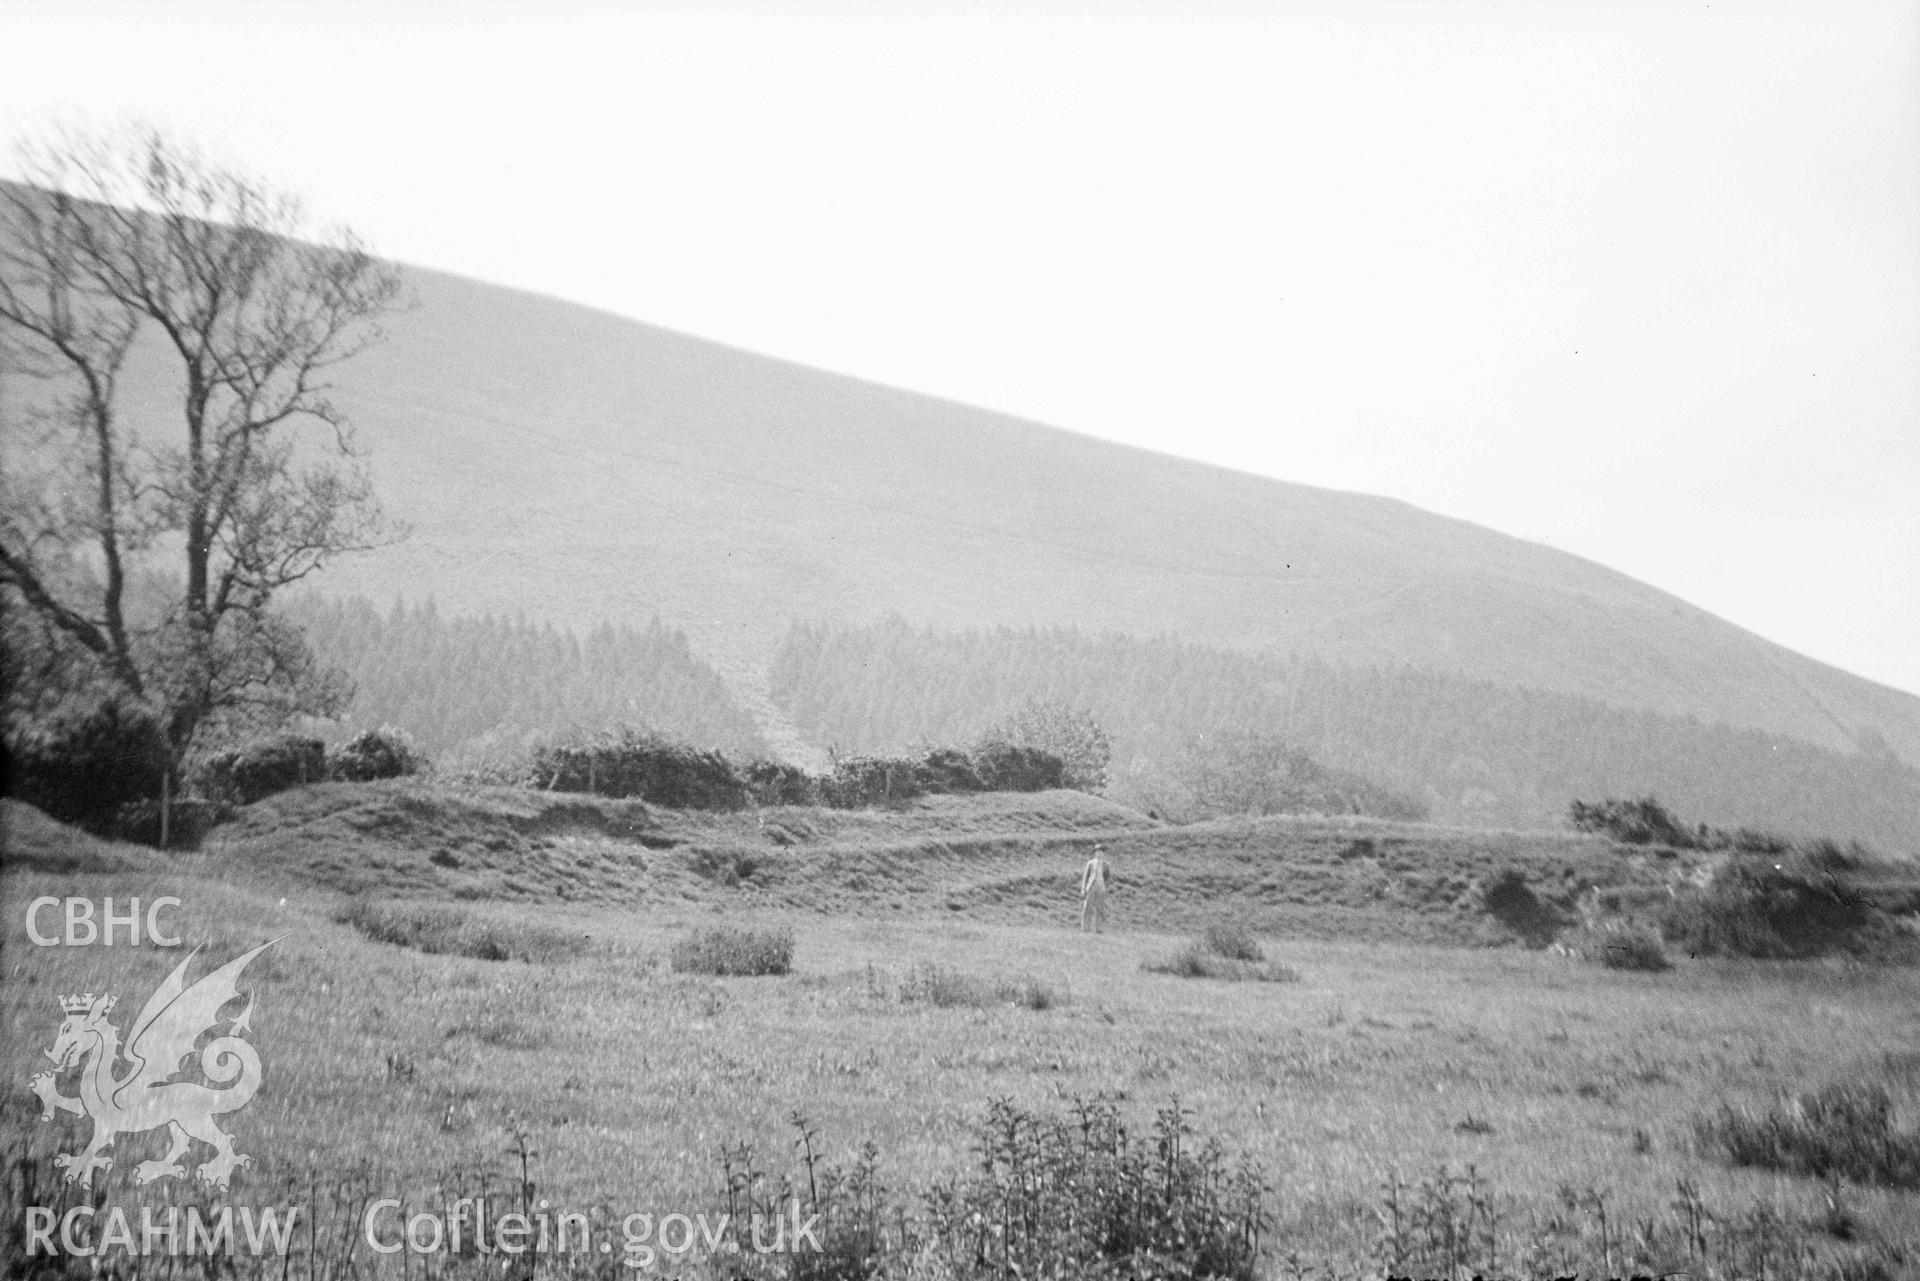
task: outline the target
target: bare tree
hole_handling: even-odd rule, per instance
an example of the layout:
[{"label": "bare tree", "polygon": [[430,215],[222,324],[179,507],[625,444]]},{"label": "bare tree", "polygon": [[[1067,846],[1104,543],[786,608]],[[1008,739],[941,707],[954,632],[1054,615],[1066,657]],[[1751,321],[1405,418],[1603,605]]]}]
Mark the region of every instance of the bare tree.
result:
[{"label": "bare tree", "polygon": [[[376,321],[397,302],[399,276],[346,233],[309,241],[301,204],[151,128],[136,127],[23,148],[21,171],[31,185],[0,184],[0,413],[9,455],[0,489],[0,585],[47,631],[85,652],[112,685],[161,716],[176,770],[201,731],[216,723],[332,709],[342,690],[317,674],[298,632],[268,611],[273,594],[342,554],[391,538],[345,418],[328,397],[330,373],[380,336]],[[171,382],[169,398],[156,404],[149,389]],[[171,378],[150,376],[159,361]]]}]

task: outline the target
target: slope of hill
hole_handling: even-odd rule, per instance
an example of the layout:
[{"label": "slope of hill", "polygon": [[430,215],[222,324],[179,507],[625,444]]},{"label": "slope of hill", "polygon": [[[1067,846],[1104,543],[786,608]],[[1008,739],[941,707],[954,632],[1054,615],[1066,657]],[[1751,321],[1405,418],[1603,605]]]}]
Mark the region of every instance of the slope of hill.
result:
[{"label": "slope of hill", "polygon": [[442,605],[587,624],[663,617],[717,657],[758,658],[793,618],[863,621],[888,613],[950,625],[1059,623],[1438,670],[1782,733],[1843,751],[1876,734],[1907,760],[1920,763],[1920,700],[1811,661],[1599,565],[1390,500],[1292,485],[1135,450],[943,401],[778,362],[545,298],[415,270],[418,307],[393,321],[390,340],[342,371],[343,393],[375,454],[378,481],[392,508],[416,527],[409,543],[333,571],[328,587],[387,599],[429,586]]},{"label": "slope of hill", "polygon": [[[1878,742],[1920,764],[1920,700],[1801,657],[1600,565],[1390,500],[1289,484],[1139,451],[936,399],[783,363],[551,299],[413,269],[414,306],[391,319],[389,339],[338,370],[337,400],[356,418],[388,507],[415,530],[411,541],[328,571],[327,590],[433,599],[452,612],[518,614],[584,628],[602,622],[677,626],[738,686],[793,619],[861,622],[896,612],[910,621],[962,626],[1063,624],[1391,666],[1399,663],[1778,733],[1841,751]],[[129,363],[127,421],[170,422],[167,369],[148,352]],[[36,390],[13,378],[0,411],[12,416]]]}]

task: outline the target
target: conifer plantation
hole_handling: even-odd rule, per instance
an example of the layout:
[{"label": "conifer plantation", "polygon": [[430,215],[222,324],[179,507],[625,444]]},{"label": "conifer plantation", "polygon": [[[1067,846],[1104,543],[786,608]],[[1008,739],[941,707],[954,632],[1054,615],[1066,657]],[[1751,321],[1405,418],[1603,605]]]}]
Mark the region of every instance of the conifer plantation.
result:
[{"label": "conifer plantation", "polygon": [[644,628],[604,623],[581,634],[520,618],[442,616],[433,604],[394,603],[384,614],[365,598],[306,598],[289,611],[307,634],[321,662],[343,669],[356,688],[346,724],[357,729],[388,724],[404,729],[434,762],[456,768],[518,753],[538,737],[568,730],[632,724],[745,759],[767,754],[750,716],[738,705],[715,670],[693,654],[684,635],[654,620]]},{"label": "conifer plantation", "polygon": [[[1422,803],[1436,821],[1525,826],[1556,825],[1572,797],[1657,793],[1703,821],[1857,840],[1894,850],[1920,841],[1920,773],[1885,751],[1832,752],[1790,738],[1415,668],[1342,665],[1309,656],[1236,652],[1175,639],[1093,635],[1072,628],[933,630],[894,620],[865,626],[795,625],[772,661],[773,698],[809,740],[863,753],[966,739],[1022,699],[1043,698],[1089,709],[1114,737],[1110,795],[1173,809],[1221,735],[1255,733],[1277,737],[1331,770],[1346,771]],[[1406,816],[1365,804],[1366,812]]]}]

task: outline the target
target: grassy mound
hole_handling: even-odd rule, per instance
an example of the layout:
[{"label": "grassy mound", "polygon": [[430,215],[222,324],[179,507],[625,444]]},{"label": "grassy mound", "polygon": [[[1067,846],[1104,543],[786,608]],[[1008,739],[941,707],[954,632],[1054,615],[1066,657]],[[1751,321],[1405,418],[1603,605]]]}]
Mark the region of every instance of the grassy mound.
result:
[{"label": "grassy mound", "polygon": [[725,813],[663,809],[643,802],[417,778],[304,787],[259,801],[208,837],[204,857],[230,875],[299,880],[353,896],[453,901],[548,901],[633,907],[742,906],[763,910],[882,915],[935,912],[977,920],[1070,922],[1078,915],[1077,877],[1093,840],[1106,842],[1114,859],[1113,928],[1201,932],[1222,919],[1267,935],[1485,945],[1512,942],[1516,931],[1491,910],[1481,886],[1508,868],[1540,899],[1559,904],[1594,886],[1626,887],[1661,898],[1671,867],[1594,838],[1551,833],[1478,832],[1359,819],[1267,818],[1172,826],[1110,801],[1071,791],[933,796],[882,811],[780,806]]},{"label": "grassy mound", "polygon": [[55,874],[100,873],[157,869],[166,866],[166,856],[148,847],[105,840],[53,819],[32,805],[9,798],[0,798],[0,846],[7,868]]},{"label": "grassy mound", "polygon": [[[1658,968],[1649,932],[1659,927],[1671,952],[1794,959],[1835,953],[1902,961],[1920,949],[1898,912],[1917,906],[1911,870],[1901,865],[1831,865],[1796,854],[1780,861],[1730,854],[1703,890],[1696,875],[1715,860],[1619,845],[1603,837],[1455,829],[1363,819],[1286,817],[1169,825],[1107,800],[1072,792],[932,796],[880,811],[778,805],[725,813],[663,809],[643,802],[414,778],[303,787],[259,801],[209,835],[201,855],[230,875],[292,878],[357,897],[711,906],[863,915],[936,912],[979,920],[1072,922],[1077,913],[1077,876],[1093,840],[1106,842],[1114,860],[1113,928],[1124,931],[1217,931],[1224,919],[1250,933],[1240,944],[1202,947],[1200,958],[1246,964],[1251,934],[1480,945],[1568,943],[1567,928],[1603,917],[1607,930],[1594,933],[1594,959],[1631,968]],[[103,867],[150,855],[71,834],[42,818],[28,818],[25,855]]]}]

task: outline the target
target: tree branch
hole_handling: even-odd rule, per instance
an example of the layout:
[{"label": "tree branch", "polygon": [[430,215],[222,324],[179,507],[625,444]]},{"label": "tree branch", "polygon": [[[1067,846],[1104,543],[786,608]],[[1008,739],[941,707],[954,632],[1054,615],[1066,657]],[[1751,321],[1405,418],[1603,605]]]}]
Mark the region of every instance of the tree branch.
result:
[{"label": "tree branch", "polygon": [[144,694],[144,685],[138,672],[125,654],[116,653],[114,646],[96,623],[60,601],[52,594],[26,561],[4,546],[0,546],[0,585],[15,588],[35,611],[103,661],[110,671],[136,696]]}]

